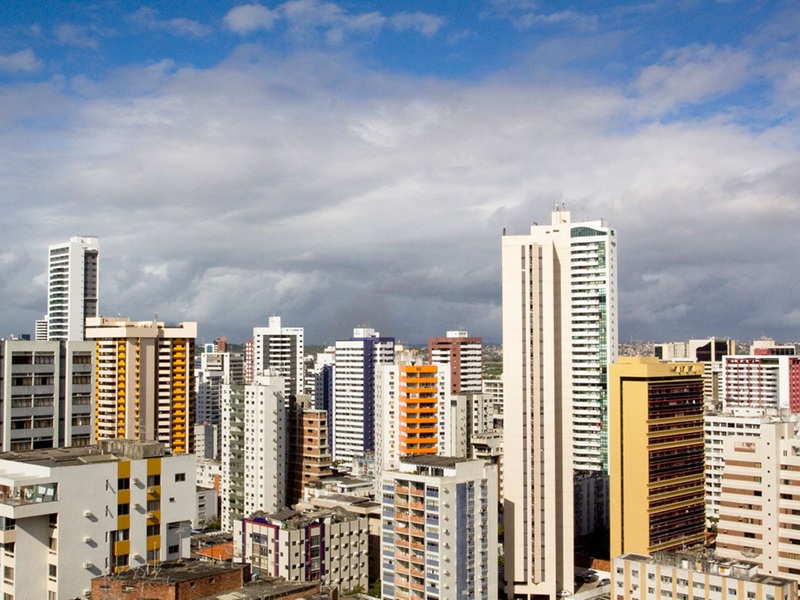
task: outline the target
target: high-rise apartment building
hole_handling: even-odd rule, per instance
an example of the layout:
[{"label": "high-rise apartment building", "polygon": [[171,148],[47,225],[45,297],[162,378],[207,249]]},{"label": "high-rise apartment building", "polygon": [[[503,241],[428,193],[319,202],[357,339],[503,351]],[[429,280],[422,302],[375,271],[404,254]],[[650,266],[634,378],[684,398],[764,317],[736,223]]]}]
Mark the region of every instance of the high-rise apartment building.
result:
[{"label": "high-rise apartment building", "polygon": [[800,357],[787,355],[724,356],[722,374],[722,387],[723,405],[726,409],[735,407],[750,408],[788,409],[794,412],[800,412]]},{"label": "high-rise apartment building", "polygon": [[450,370],[451,394],[481,393],[482,389],[482,337],[469,337],[467,331],[447,331],[446,337],[430,338],[428,345],[428,359],[430,363]]},{"label": "high-rise apartment building", "polygon": [[[200,357],[200,367],[195,369],[195,400],[195,422],[200,425],[206,424],[215,426],[219,434],[222,389],[224,384],[239,385],[244,383],[243,364],[243,357],[241,353],[210,351],[203,352]],[[220,440],[218,438],[215,443],[219,444]]]},{"label": "high-rise apartment building", "polygon": [[477,460],[418,455],[402,459],[399,470],[383,472],[381,485],[382,523],[381,571],[382,597],[387,600],[409,598],[432,600],[464,598],[490,600],[497,598],[497,480],[496,467]]},{"label": "high-rise apartment building", "polygon": [[526,235],[504,235],[502,241],[503,321],[503,367],[505,434],[505,571],[507,595],[514,598],[557,597],[574,589],[573,474],[575,470],[607,471],[607,367],[617,356],[616,233],[601,221],[571,223],[569,211],[555,209],[550,226],[534,225]]},{"label": "high-rise apartment building", "polygon": [[282,327],[280,316],[272,316],[269,320],[269,327],[257,327],[253,329],[252,376],[267,375],[283,377],[286,386],[285,393],[286,398],[303,392],[304,378],[303,360],[304,356],[304,331],[302,327]]},{"label": "high-rise apartment building", "polygon": [[193,452],[195,415],[194,346],[197,333],[197,323],[185,322],[175,326],[165,326],[163,322],[150,321],[134,322],[126,318],[96,317],[87,320],[86,338],[95,342],[95,429],[96,439],[117,438],[160,441],[176,453]]},{"label": "high-rise apartment building", "polygon": [[663,363],[652,357],[626,357],[610,367],[609,407],[611,475],[609,484],[611,548],[611,557],[627,553],[651,554],[661,550],[675,550],[703,543],[705,531],[704,485],[703,366],[698,363]]},{"label": "high-rise apartment building", "polygon": [[223,385],[221,420],[220,475],[219,483],[221,504],[220,511],[221,527],[223,531],[230,531],[234,520],[245,518],[244,497],[245,490],[244,473],[245,447],[245,385]]},{"label": "high-rise apartment building", "polygon": [[0,447],[4,451],[12,451],[69,446],[83,446],[91,443],[94,408],[92,401],[94,388],[93,383],[94,344],[89,341],[72,341],[68,342],[50,341],[0,340]]},{"label": "high-rise apartment building", "polygon": [[99,241],[97,237],[71,237],[69,242],[50,246],[48,260],[47,339],[53,341],[84,340],[85,318],[98,316],[99,282]]},{"label": "high-rise apartment building", "polygon": [[0,592],[7,598],[26,600],[88,597],[92,578],[163,561],[190,557],[191,522],[195,512],[195,456],[186,454],[169,455],[161,443],[124,440],[104,440],[97,446],[32,450],[0,454],[0,572],[5,573],[0,583]]},{"label": "high-rise apartment building", "polygon": [[[445,456],[467,456],[466,434],[467,418],[465,401],[466,395],[450,395],[450,370],[436,365],[424,365],[405,362],[401,364],[383,365],[376,371],[375,386],[376,401],[375,408],[375,467],[378,474],[383,470],[399,468],[399,460],[406,456],[437,454]],[[459,422],[453,402],[454,397],[462,400],[463,418]],[[463,450],[461,454],[453,454],[452,450],[459,447]],[[463,439],[460,445],[457,440],[459,436]]]},{"label": "high-rise apartment building", "polygon": [[756,565],[762,574],[800,580],[800,504],[800,440],[797,436],[797,417],[779,419],[763,419],[758,437],[733,435],[724,440],[725,465],[722,478],[716,551],[718,556],[736,561],[747,561]]},{"label": "high-rise apartment building", "polygon": [[289,435],[287,452],[288,456],[287,477],[287,505],[292,506],[304,498],[306,489],[312,486],[322,478],[331,475],[332,458],[329,450],[328,433],[328,411],[313,408],[310,397],[304,394],[296,400],[290,399],[287,414],[287,428]]},{"label": "high-rise apartment building", "polygon": [[284,395],[285,385],[283,377],[255,376],[253,383],[243,386],[223,385],[222,449],[221,453],[222,473],[221,486],[222,509],[221,520],[223,529],[229,531],[235,519],[241,519],[257,510],[278,511],[286,506],[287,492],[287,403]]},{"label": "high-rise apartment building", "polygon": [[704,418],[705,436],[705,486],[706,518],[718,520],[720,509],[722,482],[725,465],[725,456],[724,445],[727,438],[732,436],[745,437],[759,437],[761,432],[761,423],[788,417],[788,410],[785,415],[781,415],[781,411],[770,409],[746,408],[733,408],[725,411],[707,411]]},{"label": "high-rise apartment building", "polygon": [[333,456],[335,460],[350,460],[374,449],[375,429],[375,371],[381,365],[394,363],[394,338],[381,337],[379,332],[368,328],[355,328],[352,339],[345,341],[337,341],[335,345],[335,362],[333,382],[332,416],[333,430]]}]

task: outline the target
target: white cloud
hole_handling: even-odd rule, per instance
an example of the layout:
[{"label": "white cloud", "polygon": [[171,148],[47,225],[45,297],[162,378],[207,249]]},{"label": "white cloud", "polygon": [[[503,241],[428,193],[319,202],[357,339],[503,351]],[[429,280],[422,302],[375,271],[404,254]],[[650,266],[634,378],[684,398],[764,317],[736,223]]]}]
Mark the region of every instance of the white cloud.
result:
[{"label": "white cloud", "polygon": [[234,32],[239,34],[244,35],[260,30],[270,30],[274,25],[278,17],[277,13],[259,4],[248,4],[234,7],[224,16],[224,21],[227,27]]},{"label": "white cloud", "polygon": [[445,22],[441,17],[420,12],[409,13],[403,12],[387,15],[374,11],[355,13],[349,12],[339,4],[317,0],[288,0],[271,10],[259,4],[243,5],[235,7],[225,16],[224,20],[229,29],[244,36],[259,30],[271,30],[278,23],[285,23],[292,36],[304,38],[315,33],[322,33],[328,43],[336,45],[343,43],[349,36],[374,34],[388,27],[398,31],[414,31],[426,36],[434,36]]},{"label": "white cloud", "polygon": [[41,69],[43,65],[41,61],[36,57],[32,49],[29,48],[12,54],[0,55],[0,71],[15,72],[35,72]]},{"label": "white cloud", "polygon": [[557,25],[565,25],[580,31],[595,31],[598,26],[598,19],[596,15],[583,13],[570,9],[548,13],[543,11],[540,3],[534,0],[490,0],[489,9],[484,16],[488,17],[508,19],[516,28],[525,29],[542,25],[548,26]]},{"label": "white cloud", "polygon": [[442,28],[445,22],[442,17],[418,12],[413,13],[399,13],[392,16],[389,21],[392,27],[400,31],[411,30],[417,31],[427,36],[433,36]]},{"label": "white cloud", "polygon": [[752,76],[751,69],[752,58],[747,52],[708,45],[693,45],[667,52],[658,63],[644,69],[633,87],[644,101],[644,110],[660,113],[671,110],[678,106],[714,98],[739,88]]},{"label": "white cloud", "polygon": [[83,48],[98,49],[98,42],[96,38],[96,31],[89,27],[75,25],[73,24],[63,24],[55,27],[54,31],[57,41],[61,44]]},{"label": "white cloud", "polygon": [[202,24],[197,21],[185,18],[178,18],[164,19],[160,18],[158,10],[148,7],[142,7],[130,16],[132,22],[142,28],[155,31],[161,31],[176,35],[199,38],[207,36],[211,34],[213,30],[208,26]]}]

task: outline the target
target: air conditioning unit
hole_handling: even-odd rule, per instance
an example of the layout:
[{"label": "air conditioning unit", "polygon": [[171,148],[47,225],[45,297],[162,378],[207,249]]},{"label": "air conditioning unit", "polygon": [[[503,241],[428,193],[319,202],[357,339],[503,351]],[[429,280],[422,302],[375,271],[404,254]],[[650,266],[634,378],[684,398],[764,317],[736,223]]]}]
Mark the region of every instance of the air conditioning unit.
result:
[{"label": "air conditioning unit", "polygon": [[87,562],[83,562],[83,567],[84,569],[88,569],[92,567],[94,565],[90,562],[86,561]]},{"label": "air conditioning unit", "polygon": [[90,510],[86,510],[83,512],[83,516],[86,517],[90,517],[92,516],[92,512]]},{"label": "air conditioning unit", "polygon": [[88,536],[87,536],[83,538],[83,542],[86,543],[88,543],[92,541],[92,538]]},{"label": "air conditioning unit", "polygon": [[148,493],[152,494],[156,493],[156,491],[154,487],[148,487],[147,490]]}]

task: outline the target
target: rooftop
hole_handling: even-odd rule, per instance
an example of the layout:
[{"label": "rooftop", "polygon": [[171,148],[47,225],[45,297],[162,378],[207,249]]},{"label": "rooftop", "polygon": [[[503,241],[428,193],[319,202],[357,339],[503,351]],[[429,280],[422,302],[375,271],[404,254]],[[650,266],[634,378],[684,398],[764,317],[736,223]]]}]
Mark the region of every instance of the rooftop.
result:
[{"label": "rooftop", "polygon": [[0,453],[0,459],[49,467],[69,466],[108,462],[115,462],[125,458],[130,459],[139,459],[164,456],[166,452],[163,443],[152,441],[121,440],[101,440],[98,445],[78,447],[36,449],[20,451],[10,451]]},{"label": "rooftop", "polygon": [[720,575],[772,585],[780,586],[794,583],[796,580],[758,573],[758,564],[753,562],[716,557],[713,552],[703,549],[698,550],[676,551],[662,551],[656,552],[651,556],[633,553],[629,553],[622,556],[623,560],[627,560],[688,569],[701,573]]},{"label": "rooftop", "polygon": [[203,561],[194,559],[182,559],[174,561],[168,561],[127,570],[103,576],[102,579],[130,581],[141,581],[171,583],[190,581],[200,578],[249,568],[249,565],[241,563]]},{"label": "rooftop", "polygon": [[452,457],[433,455],[421,455],[419,456],[406,456],[401,459],[402,463],[424,467],[447,468],[454,468],[458,463],[469,462],[476,459],[461,457]]}]

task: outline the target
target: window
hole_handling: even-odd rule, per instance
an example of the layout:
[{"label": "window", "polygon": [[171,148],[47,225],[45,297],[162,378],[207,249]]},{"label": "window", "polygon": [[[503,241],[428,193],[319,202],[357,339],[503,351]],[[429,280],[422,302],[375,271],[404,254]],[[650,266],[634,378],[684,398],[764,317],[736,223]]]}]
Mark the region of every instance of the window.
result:
[{"label": "window", "polygon": [[126,490],[130,489],[130,478],[119,478],[118,481],[118,490]]},{"label": "window", "polygon": [[9,566],[5,566],[3,570],[3,577],[5,581],[13,582],[14,580],[14,568]]},{"label": "window", "polygon": [[122,504],[118,504],[117,514],[120,515],[126,515],[130,514],[130,504],[128,503],[124,503]]},{"label": "window", "polygon": [[147,536],[153,536],[160,535],[160,524],[154,524],[152,525],[148,525],[147,528]]},{"label": "window", "polygon": [[[172,545],[168,547],[168,553],[171,554],[175,554],[179,553],[180,550],[180,546],[176,544],[177,545]],[[209,581],[212,582],[214,581]]]},{"label": "window", "polygon": [[54,580],[57,576],[57,565],[52,564],[48,564],[48,577]]},{"label": "window", "polygon": [[153,475],[148,475],[147,480],[147,486],[150,487],[156,486],[160,486],[160,474],[157,474]]},{"label": "window", "polygon": [[50,353],[37,353],[34,358],[34,364],[54,364],[54,354]]},{"label": "window", "polygon": [[186,479],[186,474],[184,473],[176,473],[175,476],[175,482],[184,482]]}]

